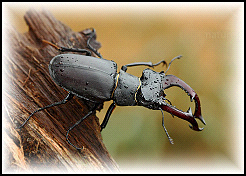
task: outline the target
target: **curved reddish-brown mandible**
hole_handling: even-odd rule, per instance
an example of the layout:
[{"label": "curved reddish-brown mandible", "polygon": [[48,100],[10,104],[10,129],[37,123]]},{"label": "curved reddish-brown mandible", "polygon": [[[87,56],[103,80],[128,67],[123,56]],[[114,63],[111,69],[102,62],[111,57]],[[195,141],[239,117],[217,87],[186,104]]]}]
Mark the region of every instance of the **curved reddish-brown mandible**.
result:
[{"label": "curved reddish-brown mandible", "polygon": [[206,125],[205,121],[202,116],[201,113],[201,107],[199,98],[195,91],[188,85],[183,81],[177,77],[172,75],[166,75],[164,78],[163,82],[163,86],[164,90],[168,88],[173,86],[177,86],[184,90],[190,97],[192,102],[194,100],[196,105],[194,114],[193,115],[190,107],[187,112],[180,110],[173,106],[169,104],[165,104],[161,105],[161,109],[162,109],[182,119],[186,120],[192,124],[190,126],[193,130],[200,131],[204,128],[199,128],[195,118],[197,118],[205,125]]}]

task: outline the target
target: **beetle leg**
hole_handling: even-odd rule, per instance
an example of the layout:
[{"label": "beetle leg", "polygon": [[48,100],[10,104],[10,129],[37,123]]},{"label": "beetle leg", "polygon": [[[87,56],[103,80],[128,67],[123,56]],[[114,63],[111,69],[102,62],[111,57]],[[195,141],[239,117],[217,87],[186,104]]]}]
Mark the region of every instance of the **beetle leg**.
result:
[{"label": "beetle leg", "polygon": [[176,57],[171,60],[167,69],[165,72],[166,75],[166,73],[169,69],[171,65],[171,64],[175,59],[179,59],[183,56],[181,55],[180,55]]},{"label": "beetle leg", "polygon": [[76,48],[72,48],[60,47],[59,51],[60,50],[62,52],[67,52],[65,51],[70,52],[75,52],[86,53],[87,56],[91,56],[91,52],[85,49]]},{"label": "beetle leg", "polygon": [[69,141],[68,137],[69,133],[72,129],[78,125],[85,119],[89,116],[96,111],[97,107],[101,104],[95,104],[95,106],[91,109],[93,110],[91,110],[83,117],[79,120],[72,126],[69,128],[66,134],[66,139],[68,143],[78,150],[80,150],[84,148],[85,147],[79,148],[77,147]]},{"label": "beetle leg", "polygon": [[57,102],[53,104],[46,106],[42,108],[40,108],[33,112],[25,121],[22,125],[18,127],[18,129],[22,128],[29,120],[35,113],[48,108],[59,105],[67,103],[67,102],[73,98],[74,94],[70,93],[69,93],[65,99],[59,102]]},{"label": "beetle leg", "polygon": [[158,63],[154,64],[151,62],[137,62],[128,64],[121,67],[121,70],[126,71],[127,69],[127,67],[138,66],[147,66],[152,67],[160,65],[162,63],[164,64],[162,65],[167,65],[166,61],[164,60],[159,61]]},{"label": "beetle leg", "polygon": [[92,32],[90,35],[89,39],[87,41],[87,48],[88,48],[94,52],[98,57],[102,58],[101,54],[94,48],[90,45],[90,42],[93,37],[97,38],[96,37],[96,33],[94,28],[91,28]]},{"label": "beetle leg", "polygon": [[160,109],[162,113],[162,125],[166,134],[168,138],[170,143],[173,144],[174,144],[173,139],[169,136],[168,132],[165,127],[164,122],[164,114],[161,108]]},{"label": "beetle leg", "polygon": [[91,52],[85,49],[75,48],[60,47],[46,40],[43,40],[41,41],[50,45],[56,49],[62,52],[75,52],[86,53],[87,56],[91,56]]},{"label": "beetle leg", "polygon": [[101,131],[105,128],[112,113],[116,106],[115,102],[113,102],[108,109],[104,119],[101,125],[100,124],[101,128]]}]

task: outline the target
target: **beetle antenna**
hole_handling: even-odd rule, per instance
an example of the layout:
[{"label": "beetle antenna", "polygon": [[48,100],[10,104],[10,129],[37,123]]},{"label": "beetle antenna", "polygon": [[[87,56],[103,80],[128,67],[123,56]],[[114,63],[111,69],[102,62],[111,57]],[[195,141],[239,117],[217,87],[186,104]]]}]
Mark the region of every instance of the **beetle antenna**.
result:
[{"label": "beetle antenna", "polygon": [[166,74],[166,73],[169,69],[172,62],[176,59],[179,59],[183,56],[181,55],[180,55],[176,57],[171,60],[167,69],[164,74]]},{"label": "beetle antenna", "polygon": [[169,140],[170,144],[174,144],[173,140],[169,135],[167,130],[164,125],[164,114],[161,108],[158,108],[161,110],[162,114],[162,125],[167,136]]}]

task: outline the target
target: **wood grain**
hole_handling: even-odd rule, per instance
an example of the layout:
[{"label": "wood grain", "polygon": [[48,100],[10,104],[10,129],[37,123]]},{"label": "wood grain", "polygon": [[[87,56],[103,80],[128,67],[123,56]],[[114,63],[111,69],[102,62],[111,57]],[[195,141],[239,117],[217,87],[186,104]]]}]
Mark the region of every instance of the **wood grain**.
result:
[{"label": "wood grain", "polygon": [[[68,129],[88,112],[88,109],[82,101],[76,97],[66,104],[55,107],[36,113],[24,127],[20,129],[16,129],[31,113],[37,109],[62,100],[66,97],[67,92],[55,84],[49,75],[48,66],[50,60],[60,53],[56,49],[42,42],[43,39],[64,47],[86,48],[86,42],[90,28],[80,32],[75,32],[61,22],[55,19],[53,15],[48,11],[44,10],[38,12],[32,9],[27,11],[24,17],[26,22],[29,27],[29,31],[23,34],[18,33],[11,25],[7,25],[4,32],[8,40],[4,43],[7,47],[3,57],[4,61],[3,77],[4,87],[3,93],[4,97],[4,102],[3,115],[7,118],[4,118],[4,130],[3,130],[5,153],[5,160],[6,168],[11,172],[27,172],[36,173],[36,171],[49,173],[64,172],[77,172],[81,173],[88,172],[118,172],[119,170],[117,165],[107,150],[102,140],[98,118],[94,115],[87,118],[82,123],[72,130],[69,136],[70,141],[79,147],[85,146],[85,150],[78,151],[68,144],[65,137]],[[92,42],[92,46],[98,49],[101,44],[94,39]]]}]

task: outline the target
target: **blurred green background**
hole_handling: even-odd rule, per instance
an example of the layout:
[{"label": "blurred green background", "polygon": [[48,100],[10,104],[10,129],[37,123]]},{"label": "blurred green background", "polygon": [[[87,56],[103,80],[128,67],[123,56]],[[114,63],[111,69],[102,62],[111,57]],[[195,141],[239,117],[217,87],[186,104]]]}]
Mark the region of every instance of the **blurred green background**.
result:
[{"label": "blurred green background", "polygon": [[[95,27],[97,34],[97,39],[102,45],[100,52],[105,59],[114,60],[118,65],[118,69],[123,65],[134,62],[149,61],[155,63],[163,59],[169,63],[174,56],[183,55],[182,59],[174,61],[167,74],[172,74],[182,79],[194,89],[200,97],[203,117],[208,125],[205,126],[199,122],[200,127],[205,127],[202,132],[197,132],[190,129],[187,122],[165,113],[165,125],[170,135],[174,140],[175,145],[170,145],[161,124],[161,112],[151,110],[141,107],[117,107],[113,113],[107,127],[102,133],[104,142],[111,155],[119,165],[123,172],[139,171],[144,173],[151,172],[182,173],[189,172],[223,172],[228,173],[241,170],[243,166],[243,125],[243,73],[243,24],[240,16],[243,10],[243,3],[58,3],[18,3],[5,3],[5,13],[4,17],[22,33],[28,31],[23,16],[28,9],[33,8],[40,10],[44,8],[50,11],[56,18],[76,31],[80,31],[86,28]],[[184,91],[176,86],[165,91],[167,97],[176,107],[185,111],[190,107],[194,110],[195,106]],[[141,67],[128,68],[128,72],[140,77],[145,67]],[[104,104],[104,108],[98,115],[101,122],[111,101]],[[166,70],[166,67],[157,66],[156,71]]]}]

